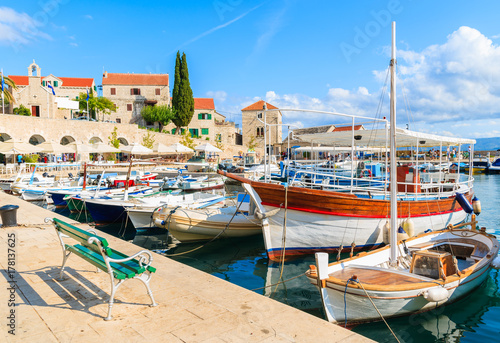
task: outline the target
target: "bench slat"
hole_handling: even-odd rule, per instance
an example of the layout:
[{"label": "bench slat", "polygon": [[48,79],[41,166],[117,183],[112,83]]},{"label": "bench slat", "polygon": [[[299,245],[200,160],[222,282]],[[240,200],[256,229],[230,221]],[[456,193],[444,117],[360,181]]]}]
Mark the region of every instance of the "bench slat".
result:
[{"label": "bench slat", "polygon": [[[73,246],[69,245],[67,249],[78,255],[100,269],[107,272],[107,267],[100,254],[96,253],[89,249],[81,245],[77,245]],[[135,272],[129,269],[123,267],[115,263],[110,263],[113,273],[114,277],[117,279],[122,279],[133,278],[136,274]]]},{"label": "bench slat", "polygon": [[105,238],[98,236],[90,232],[81,229],[77,227],[54,218],[55,225],[57,230],[67,235],[76,240],[83,245],[89,248],[95,252],[100,254],[100,250],[96,243],[90,244],[88,242],[89,237],[97,237],[101,242],[103,247],[106,251],[107,254],[111,253],[108,242]]}]

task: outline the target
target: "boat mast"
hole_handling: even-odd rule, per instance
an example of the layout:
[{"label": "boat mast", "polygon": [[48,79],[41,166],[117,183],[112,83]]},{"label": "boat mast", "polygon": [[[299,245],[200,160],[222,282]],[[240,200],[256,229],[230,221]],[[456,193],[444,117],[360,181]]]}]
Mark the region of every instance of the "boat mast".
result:
[{"label": "boat mast", "polygon": [[395,68],[396,64],[395,27],[396,29],[395,22],[392,22],[392,43],[390,67],[391,74],[390,93],[390,192],[390,262],[391,266],[395,266],[397,259],[397,233],[398,229],[397,222],[397,179],[396,160],[397,156],[396,151],[396,81]]}]

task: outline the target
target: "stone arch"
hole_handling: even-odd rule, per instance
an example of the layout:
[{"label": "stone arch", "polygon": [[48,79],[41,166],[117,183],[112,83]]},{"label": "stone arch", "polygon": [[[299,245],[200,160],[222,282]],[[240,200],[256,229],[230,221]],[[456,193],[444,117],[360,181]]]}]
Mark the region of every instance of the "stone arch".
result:
[{"label": "stone arch", "polygon": [[35,134],[30,137],[29,142],[30,144],[37,145],[42,143],[46,141],[46,139],[42,136],[38,134]]},{"label": "stone arch", "polygon": [[124,138],[123,137],[119,137],[118,139],[120,144],[123,145],[129,145],[128,141]]},{"label": "stone arch", "polygon": [[12,136],[8,135],[10,134],[4,133],[0,133],[0,141],[2,142],[12,139]]},{"label": "stone arch", "polygon": [[69,136],[65,136],[61,138],[60,143],[62,145],[66,145],[70,143],[75,142],[75,139],[73,137]]},{"label": "stone arch", "polygon": [[101,143],[103,142],[102,139],[96,136],[95,136],[90,139],[89,140],[89,144],[93,144],[101,142]]}]

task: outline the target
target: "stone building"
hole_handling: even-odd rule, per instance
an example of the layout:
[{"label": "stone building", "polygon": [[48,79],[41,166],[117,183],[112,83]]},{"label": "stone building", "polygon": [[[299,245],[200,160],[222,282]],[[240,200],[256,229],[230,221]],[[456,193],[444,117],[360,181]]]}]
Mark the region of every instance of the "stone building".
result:
[{"label": "stone building", "polygon": [[[243,145],[246,150],[250,142],[253,138],[257,149],[264,150],[264,134],[267,134],[267,144],[271,146],[271,154],[279,154],[282,140],[282,115],[277,107],[261,100],[242,109],[242,125]],[[264,130],[264,119],[267,125],[267,130]],[[264,103],[267,107],[267,111],[264,113]],[[269,143],[269,129],[271,134],[271,140]]]},{"label": "stone building", "polygon": [[[194,114],[187,128],[192,136],[212,142],[212,144],[219,142],[223,145],[234,145],[236,140],[237,131],[234,122],[230,122],[226,121],[226,117],[215,110],[214,98],[194,98]],[[175,124],[171,123],[163,129],[175,134],[176,129]],[[185,128],[181,130],[184,132]]]},{"label": "stone building", "polygon": [[112,73],[104,72],[102,82],[103,90],[103,96],[109,99],[117,106],[116,111],[110,114],[108,119],[120,123],[135,123],[144,126],[148,124],[142,118],[141,111],[144,106],[165,105],[170,105],[169,74],[146,74],[124,73]]},{"label": "stone building", "polygon": [[51,74],[45,77],[41,76],[41,69],[34,61],[28,68],[28,76],[9,75],[19,89],[10,89],[16,102],[10,105],[9,111],[11,114],[15,107],[22,105],[28,108],[31,112],[32,116],[39,117],[57,119],[68,119],[72,118],[73,112],[77,112],[78,107],[78,103],[69,101],[77,99],[80,93],[92,92],[96,91],[94,80],[93,78],[84,78],[58,77]]}]

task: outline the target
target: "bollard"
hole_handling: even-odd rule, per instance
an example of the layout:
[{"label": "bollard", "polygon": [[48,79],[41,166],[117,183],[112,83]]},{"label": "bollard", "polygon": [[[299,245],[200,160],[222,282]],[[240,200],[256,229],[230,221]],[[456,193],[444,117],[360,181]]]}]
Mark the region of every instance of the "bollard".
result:
[{"label": "bollard", "polygon": [[0,214],[3,226],[4,227],[17,226],[17,209],[20,207],[17,205],[5,205],[1,207],[0,208]]}]

